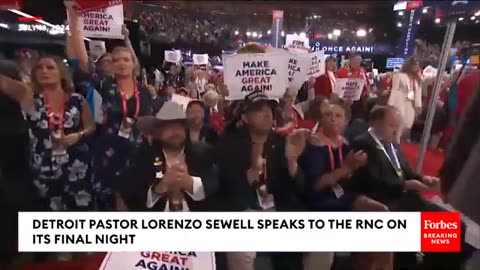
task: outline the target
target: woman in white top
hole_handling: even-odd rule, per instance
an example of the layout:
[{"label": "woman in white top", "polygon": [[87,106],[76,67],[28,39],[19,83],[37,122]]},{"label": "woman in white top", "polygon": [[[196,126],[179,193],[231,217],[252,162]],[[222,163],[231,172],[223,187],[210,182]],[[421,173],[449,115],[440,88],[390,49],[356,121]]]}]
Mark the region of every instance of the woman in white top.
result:
[{"label": "woman in white top", "polygon": [[394,74],[392,81],[392,87],[388,102],[389,105],[394,107],[399,111],[403,121],[402,121],[400,129],[398,132],[397,139],[399,143],[401,138],[409,139],[410,135],[410,130],[416,117],[421,113],[422,103],[422,90],[421,85],[422,79],[419,72],[420,68],[417,60],[413,58],[409,58],[403,64],[400,72]]}]

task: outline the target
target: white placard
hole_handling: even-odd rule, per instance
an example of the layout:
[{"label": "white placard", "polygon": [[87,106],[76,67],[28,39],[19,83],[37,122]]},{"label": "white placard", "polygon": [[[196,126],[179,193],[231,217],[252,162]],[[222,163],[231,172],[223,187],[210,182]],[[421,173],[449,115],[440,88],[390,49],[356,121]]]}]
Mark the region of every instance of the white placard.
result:
[{"label": "white placard", "polygon": [[91,55],[96,59],[97,59],[101,56],[107,52],[105,43],[104,41],[96,40],[90,40],[89,43],[89,50]]},{"label": "white placard", "polygon": [[223,55],[224,71],[224,79],[229,91],[228,100],[243,100],[245,96],[254,91],[263,91],[269,98],[273,99],[282,98],[288,86],[288,54],[284,53],[260,53],[258,54],[247,54]]},{"label": "white placard", "polygon": [[180,51],[169,50],[165,50],[164,55],[164,57],[166,62],[175,63],[180,63],[182,56]]},{"label": "white placard", "polygon": [[82,14],[82,20],[81,24],[83,31],[84,36],[87,37],[107,39],[123,39],[122,31],[122,27],[124,23],[124,18],[123,5],[120,4]]},{"label": "white placard", "polygon": [[209,59],[208,54],[193,54],[192,58],[193,60],[193,64],[196,65],[207,65],[209,63]]},{"label": "white placard", "polygon": [[296,53],[289,53],[288,71],[289,89],[292,91],[297,91],[301,88],[305,81],[306,76],[310,66],[310,56]]},{"label": "white placard", "polygon": [[171,101],[176,103],[182,106],[183,109],[186,110],[187,106],[191,99],[187,97],[182,96],[177,94],[173,94],[171,100]]},{"label": "white placard", "polygon": [[302,50],[307,49],[307,51],[310,47],[309,42],[309,38],[305,35],[301,35],[287,34],[286,37],[285,47],[291,49],[298,49]]},{"label": "white placard", "polygon": [[148,269],[178,269],[201,270],[216,270],[215,260],[215,256],[213,252],[109,252],[106,256],[99,270],[125,270]]},{"label": "white placard", "polygon": [[334,91],[336,92],[333,92],[339,96],[339,97],[348,102],[358,101],[360,98],[365,84],[365,80],[360,78],[346,78],[338,79],[337,77],[336,82],[336,87]]},{"label": "white placard", "polygon": [[319,50],[321,51],[314,52],[309,54],[311,61],[309,69],[307,75],[307,80],[311,78],[312,77],[316,78],[323,74],[325,74],[325,59],[323,50]]}]

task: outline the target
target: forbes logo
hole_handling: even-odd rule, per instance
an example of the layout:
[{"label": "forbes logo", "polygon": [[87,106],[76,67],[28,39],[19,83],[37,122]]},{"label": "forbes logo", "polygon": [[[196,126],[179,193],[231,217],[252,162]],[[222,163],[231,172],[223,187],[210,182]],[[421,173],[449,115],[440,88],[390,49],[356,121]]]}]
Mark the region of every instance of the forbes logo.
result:
[{"label": "forbes logo", "polygon": [[459,252],[461,247],[461,214],[458,212],[421,212],[421,252]]},{"label": "forbes logo", "polygon": [[446,222],[442,220],[439,222],[434,222],[430,220],[424,220],[424,229],[429,230],[455,230],[459,228],[459,226],[457,222]]}]

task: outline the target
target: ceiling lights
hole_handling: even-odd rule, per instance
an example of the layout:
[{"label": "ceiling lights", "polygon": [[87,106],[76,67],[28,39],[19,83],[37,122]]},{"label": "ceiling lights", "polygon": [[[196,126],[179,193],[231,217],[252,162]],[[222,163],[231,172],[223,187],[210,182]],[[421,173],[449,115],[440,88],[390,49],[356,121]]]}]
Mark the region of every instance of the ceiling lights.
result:
[{"label": "ceiling lights", "polygon": [[358,31],[357,29],[356,35],[359,37],[365,37],[367,32],[365,30],[361,29],[359,29]]}]

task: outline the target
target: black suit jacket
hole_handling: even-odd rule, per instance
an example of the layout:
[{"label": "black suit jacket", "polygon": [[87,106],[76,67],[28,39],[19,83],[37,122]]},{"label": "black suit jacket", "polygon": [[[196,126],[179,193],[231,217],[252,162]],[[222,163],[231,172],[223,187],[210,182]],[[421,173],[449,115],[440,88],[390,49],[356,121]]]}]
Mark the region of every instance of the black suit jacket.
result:
[{"label": "black suit jacket", "polygon": [[[246,130],[241,129],[221,138],[216,147],[217,153],[216,158],[219,169],[220,192],[219,193],[219,210],[228,211],[242,211],[254,208],[257,203],[256,189],[249,184],[247,178],[246,174],[251,164],[251,139]],[[276,210],[285,211],[297,210],[302,209],[301,198],[301,193],[303,180],[303,176],[300,170],[294,178],[290,176],[288,169],[287,161],[285,157],[285,137],[272,131],[264,147],[264,156],[267,161],[267,177],[266,182],[269,193],[273,194]]]},{"label": "black suit jacket", "polygon": [[[164,211],[167,202],[167,198],[160,198],[152,208],[147,208],[146,204],[148,191],[151,185],[156,181],[155,177],[158,169],[154,164],[156,157],[164,164],[165,160],[162,149],[145,144],[138,151],[132,161],[132,165],[121,178],[121,182],[118,189],[122,198],[130,210],[137,211]],[[185,148],[185,156],[189,174],[201,178],[205,192],[206,199],[202,201],[193,201],[188,194],[184,194],[190,211],[204,211],[209,210],[208,198],[217,191],[218,185],[214,167],[211,149],[209,145],[199,142],[200,143],[187,144]]]},{"label": "black suit jacket", "polygon": [[388,206],[400,200],[404,195],[405,180],[416,179],[421,180],[422,176],[413,171],[401,153],[399,145],[394,145],[403,173],[400,177],[397,173],[384,151],[378,147],[375,141],[368,131],[366,132],[352,142],[351,146],[354,151],[363,150],[368,156],[368,164],[354,172],[350,183],[353,191],[367,196],[385,204]]},{"label": "black suit jacket", "polygon": [[[199,138],[200,141],[207,143],[214,146],[218,139],[218,135],[213,129],[213,128],[208,125],[204,124],[203,125],[200,131]],[[187,137],[189,141],[190,139],[190,135],[187,131]]]}]

